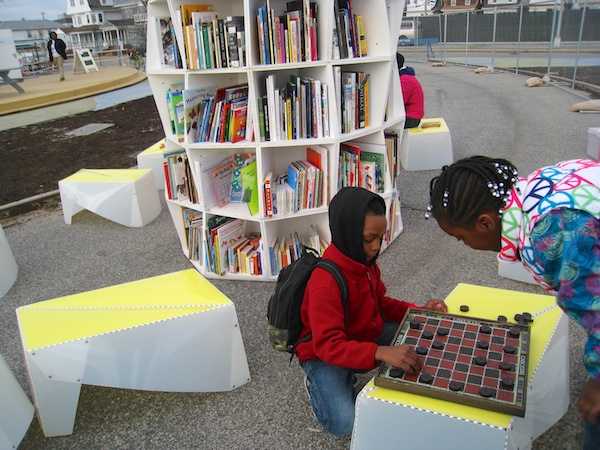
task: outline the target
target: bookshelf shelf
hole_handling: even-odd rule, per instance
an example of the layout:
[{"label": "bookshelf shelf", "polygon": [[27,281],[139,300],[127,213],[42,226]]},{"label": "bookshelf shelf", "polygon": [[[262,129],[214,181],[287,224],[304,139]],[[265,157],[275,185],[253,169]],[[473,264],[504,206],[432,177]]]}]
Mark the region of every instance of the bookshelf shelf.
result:
[{"label": "bookshelf shelf", "polygon": [[[347,180],[371,186],[386,200],[389,231],[383,248],[402,232],[399,200],[395,187],[398,165],[394,142],[399,146],[405,118],[395,56],[405,0],[180,0],[150,0],[148,7],[147,75],[166,136],[166,201],[184,253],[195,268],[207,277],[237,280],[275,280],[280,267],[294,258],[294,243],[323,246],[330,242],[327,206],[331,198]],[[296,175],[300,177],[295,193],[286,187]],[[344,153],[349,159],[340,166]],[[224,180],[233,180],[231,189]]]}]

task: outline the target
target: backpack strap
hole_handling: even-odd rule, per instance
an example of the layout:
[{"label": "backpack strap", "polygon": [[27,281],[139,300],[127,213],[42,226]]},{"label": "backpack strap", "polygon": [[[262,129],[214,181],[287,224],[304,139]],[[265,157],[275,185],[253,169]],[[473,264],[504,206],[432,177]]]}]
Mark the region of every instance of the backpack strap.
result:
[{"label": "backpack strap", "polygon": [[[328,271],[336,280],[342,297],[342,305],[344,309],[346,325],[347,323],[347,315],[345,309],[348,299],[349,294],[348,291],[348,286],[346,278],[337,264],[331,260],[325,259],[320,259],[317,263],[316,267],[320,267]],[[290,363],[295,353],[295,347],[301,343],[312,339],[312,332],[296,341],[290,360]]]},{"label": "backpack strap", "polygon": [[317,266],[326,269],[330,273],[331,273],[336,280],[341,293],[343,308],[347,304],[348,298],[348,287],[346,278],[337,264],[331,260],[327,259],[322,259],[318,261]]}]

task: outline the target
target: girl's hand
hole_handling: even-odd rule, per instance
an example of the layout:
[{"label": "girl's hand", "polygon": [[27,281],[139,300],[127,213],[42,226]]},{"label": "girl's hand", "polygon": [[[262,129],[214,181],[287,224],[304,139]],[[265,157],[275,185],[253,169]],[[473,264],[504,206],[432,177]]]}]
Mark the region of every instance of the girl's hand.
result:
[{"label": "girl's hand", "polygon": [[593,425],[597,422],[600,411],[600,383],[593,378],[589,378],[585,385],[578,403],[578,405],[582,420],[588,419]]}]

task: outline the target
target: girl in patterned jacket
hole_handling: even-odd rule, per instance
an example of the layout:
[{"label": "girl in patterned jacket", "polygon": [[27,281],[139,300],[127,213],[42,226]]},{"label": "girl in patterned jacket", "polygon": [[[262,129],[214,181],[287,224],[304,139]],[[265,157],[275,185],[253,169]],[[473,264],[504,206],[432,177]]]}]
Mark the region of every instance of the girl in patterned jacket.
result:
[{"label": "girl in patterned jacket", "polygon": [[600,169],[600,162],[589,160],[570,160],[536,170],[526,178],[520,178],[514,165],[503,159],[474,156],[445,167],[440,175],[432,179],[430,185],[430,202],[426,216],[435,218],[442,230],[474,249],[499,252],[499,259],[507,261],[520,261],[542,287],[556,293],[557,303],[570,318],[578,323],[586,330],[588,337],[585,347],[583,361],[589,376],[578,403],[579,410],[584,424],[584,450],[599,448],[600,440]]}]

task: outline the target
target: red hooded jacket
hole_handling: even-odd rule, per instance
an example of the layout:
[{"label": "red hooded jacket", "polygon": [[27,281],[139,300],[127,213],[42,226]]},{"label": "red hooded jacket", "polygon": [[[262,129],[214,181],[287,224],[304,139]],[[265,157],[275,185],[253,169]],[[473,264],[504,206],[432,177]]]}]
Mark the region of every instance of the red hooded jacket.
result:
[{"label": "red hooded jacket", "polygon": [[343,307],[339,287],[331,274],[322,268],[315,269],[306,288],[301,309],[302,322],[306,325],[300,337],[312,332],[312,339],[297,345],[296,356],[303,361],[317,357],[328,364],[360,370],[370,370],[376,367],[375,354],[378,345],[374,342],[383,330],[384,318],[388,321],[401,322],[408,308],[416,305],[386,296],[386,288],[381,278],[381,271],[376,263],[369,267],[345,255],[332,243],[324,253],[324,257],[337,263],[348,281],[349,293],[347,305]]},{"label": "red hooded jacket", "polygon": [[424,116],[424,95],[422,87],[420,83],[415,76],[414,71],[411,67],[404,67],[400,72],[400,81],[405,108],[406,117],[417,119],[422,119]]}]

